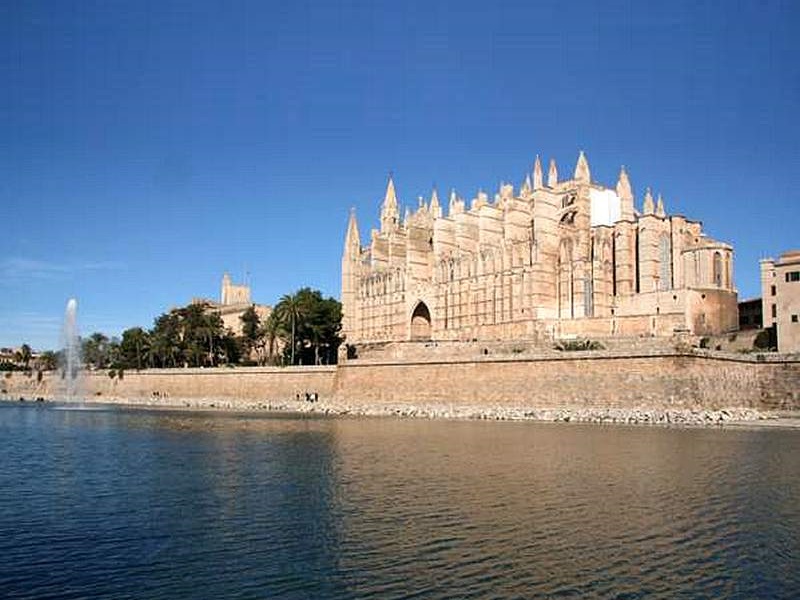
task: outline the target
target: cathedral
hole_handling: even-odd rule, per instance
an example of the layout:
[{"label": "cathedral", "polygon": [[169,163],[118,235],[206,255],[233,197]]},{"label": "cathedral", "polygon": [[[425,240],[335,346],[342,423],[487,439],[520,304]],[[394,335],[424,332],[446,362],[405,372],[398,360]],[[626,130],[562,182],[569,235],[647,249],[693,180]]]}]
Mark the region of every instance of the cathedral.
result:
[{"label": "cathedral", "polygon": [[350,213],[342,261],[343,332],[349,345],[378,342],[446,340],[458,341],[521,340],[546,341],[584,337],[593,339],[620,336],[670,337],[678,333],[713,335],[735,330],[738,325],[737,296],[733,281],[732,246],[704,235],[701,223],[679,215],[667,215],[662,197],[655,199],[648,188],[638,211],[629,178],[623,166],[615,187],[608,188],[592,180],[588,159],[581,151],[571,178],[560,179],[555,161],[550,161],[546,177],[539,157],[519,189],[504,183],[492,199],[482,191],[468,204],[453,191],[445,209],[435,189],[427,202],[422,199],[413,211],[406,209],[402,219],[393,180],[389,179],[381,209],[379,229],[372,229],[368,245],[362,246],[355,212]]}]

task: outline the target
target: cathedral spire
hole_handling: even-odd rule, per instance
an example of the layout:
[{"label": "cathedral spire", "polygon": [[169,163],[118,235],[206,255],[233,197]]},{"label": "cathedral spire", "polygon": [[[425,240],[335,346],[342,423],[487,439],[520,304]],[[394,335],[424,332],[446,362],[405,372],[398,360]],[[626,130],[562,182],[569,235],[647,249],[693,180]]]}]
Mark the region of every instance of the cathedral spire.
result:
[{"label": "cathedral spire", "polygon": [[526,174],[525,180],[521,186],[520,191],[520,196],[527,196],[532,190],[532,186],[530,174]]},{"label": "cathedral spire", "polygon": [[650,187],[649,186],[646,190],[643,202],[643,214],[650,215],[654,213],[654,202]]},{"label": "cathedral spire", "polygon": [[390,205],[397,206],[397,201],[394,183],[392,174],[390,174],[388,179],[386,192],[384,201],[384,205]]},{"label": "cathedral spire", "polygon": [[539,189],[543,187],[543,174],[541,160],[539,155],[537,154],[535,159],[533,173],[533,190]]},{"label": "cathedral spire", "polygon": [[434,219],[441,218],[442,214],[442,210],[440,204],[438,196],[438,191],[435,185],[432,190],[429,206],[429,210]]},{"label": "cathedral spire", "polygon": [[616,187],[616,192],[621,202],[621,220],[632,221],[634,218],[634,200],[631,186],[628,175],[624,166],[622,166],[619,175],[618,181]]},{"label": "cathedral spire", "polygon": [[588,184],[591,183],[591,176],[588,162],[584,153],[581,149],[574,172],[574,179],[579,182]]},{"label": "cathedral spire", "polygon": [[360,252],[360,239],[356,217],[355,208],[351,208],[348,223],[345,244],[345,256],[354,256]]},{"label": "cathedral spire", "polygon": [[656,206],[655,211],[656,216],[664,218],[666,215],[664,204],[661,194],[659,193]]},{"label": "cathedral spire", "polygon": [[558,182],[558,173],[555,159],[551,159],[549,165],[548,175],[547,182],[547,186],[552,188],[556,186]]},{"label": "cathedral spire", "polygon": [[381,232],[393,231],[399,229],[399,209],[392,175],[390,174],[387,185],[384,201],[381,210]]}]

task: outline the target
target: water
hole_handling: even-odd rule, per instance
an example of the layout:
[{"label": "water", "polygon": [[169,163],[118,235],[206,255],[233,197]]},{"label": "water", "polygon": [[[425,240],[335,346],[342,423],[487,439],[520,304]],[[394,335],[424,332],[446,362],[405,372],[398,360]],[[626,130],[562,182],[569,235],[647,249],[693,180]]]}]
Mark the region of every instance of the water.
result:
[{"label": "water", "polygon": [[800,430],[716,430],[550,424],[288,417],[179,412],[53,410],[51,406],[0,403],[0,596],[7,598],[380,598],[788,598],[800,598]]},{"label": "water", "polygon": [[80,339],[77,321],[77,299],[68,300],[65,310],[62,331],[62,350],[60,360],[60,366],[63,381],[62,390],[63,397],[68,401],[72,401],[81,396],[80,375],[81,362]]}]

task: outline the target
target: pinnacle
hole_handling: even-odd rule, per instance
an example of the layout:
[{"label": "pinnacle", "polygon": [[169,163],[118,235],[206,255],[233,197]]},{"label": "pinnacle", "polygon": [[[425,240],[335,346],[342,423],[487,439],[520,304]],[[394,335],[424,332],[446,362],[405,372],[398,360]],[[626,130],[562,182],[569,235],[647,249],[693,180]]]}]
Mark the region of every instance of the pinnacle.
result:
[{"label": "pinnacle", "polygon": [[393,175],[390,173],[388,180],[386,192],[384,202],[385,205],[390,206],[397,206],[397,200],[395,188],[393,180]]}]

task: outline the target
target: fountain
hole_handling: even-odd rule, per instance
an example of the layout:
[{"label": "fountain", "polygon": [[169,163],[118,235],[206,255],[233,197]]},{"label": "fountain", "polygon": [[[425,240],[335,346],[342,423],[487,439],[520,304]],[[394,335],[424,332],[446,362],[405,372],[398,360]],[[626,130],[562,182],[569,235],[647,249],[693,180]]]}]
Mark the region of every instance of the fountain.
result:
[{"label": "fountain", "polygon": [[61,377],[63,382],[62,389],[65,401],[72,402],[80,396],[80,369],[81,365],[80,354],[80,341],[77,323],[77,300],[73,298],[67,302],[62,333],[62,352],[60,358]]}]

